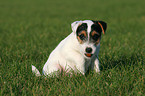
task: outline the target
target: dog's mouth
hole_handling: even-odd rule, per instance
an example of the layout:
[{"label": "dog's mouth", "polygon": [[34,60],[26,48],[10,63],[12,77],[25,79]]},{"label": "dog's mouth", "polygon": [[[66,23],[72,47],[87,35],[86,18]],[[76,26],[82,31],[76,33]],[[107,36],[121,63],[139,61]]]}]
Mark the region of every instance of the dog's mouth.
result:
[{"label": "dog's mouth", "polygon": [[90,57],[92,57],[93,54],[87,53],[85,53],[85,56]]}]

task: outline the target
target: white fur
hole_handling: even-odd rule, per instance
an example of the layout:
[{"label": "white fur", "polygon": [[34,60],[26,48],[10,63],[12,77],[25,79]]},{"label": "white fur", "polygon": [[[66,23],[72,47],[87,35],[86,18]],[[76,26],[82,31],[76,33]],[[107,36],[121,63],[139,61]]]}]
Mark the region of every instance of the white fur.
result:
[{"label": "white fur", "polygon": [[[72,23],[71,25],[73,32],[63,40],[59,43],[59,44],[51,53],[48,59],[43,68],[43,74],[47,76],[54,74],[52,73],[56,74],[58,73],[54,73],[59,70],[64,70],[70,73],[71,69],[75,72],[82,72],[80,73],[85,74],[89,67],[90,66],[92,70],[96,70],[94,71],[99,72],[99,64],[98,55],[100,47],[100,43],[96,46],[94,46],[94,44],[87,42],[83,44],[80,44],[77,38],[76,33],[77,27],[82,23],[87,23],[88,25],[87,33],[88,31],[88,34],[91,30],[91,26],[93,23],[93,22],[89,20],[84,20],[86,21],[77,21]],[[94,54],[91,58],[84,56],[86,47],[92,47],[93,51],[91,52]],[[32,70],[38,77],[40,74],[38,70],[36,72],[36,69],[33,65],[32,68]],[[36,74],[37,73],[39,74]]]},{"label": "white fur", "polygon": [[32,69],[36,76],[40,76],[41,75],[37,68],[36,67],[32,65]]}]

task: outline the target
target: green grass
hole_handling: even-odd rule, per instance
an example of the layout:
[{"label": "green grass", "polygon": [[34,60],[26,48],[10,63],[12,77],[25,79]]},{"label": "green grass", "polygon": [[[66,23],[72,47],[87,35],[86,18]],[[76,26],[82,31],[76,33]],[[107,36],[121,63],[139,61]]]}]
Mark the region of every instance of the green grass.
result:
[{"label": "green grass", "polygon": [[[126,96],[136,96],[144,95],[145,91],[145,68],[144,64],[145,52],[145,11],[144,0],[108,0],[110,1],[102,0],[75,0],[71,1],[67,0],[24,0],[23,1],[17,0],[12,1],[10,0],[4,0],[0,2],[0,96],[11,95],[15,96],[20,95],[25,95],[29,96],[34,95],[42,95],[46,96],[51,95],[66,95],[82,96],[86,95],[91,96],[91,95],[104,96],[119,96],[117,95]],[[101,47],[99,55],[99,59],[101,64],[101,70],[100,75],[91,72],[88,76],[83,76],[80,74],[75,74],[71,77],[62,76],[54,78],[44,78],[43,76],[39,77],[34,76],[31,71],[31,64],[35,65],[39,70],[42,70],[43,66],[47,59],[50,53],[57,45],[61,40],[71,33],[71,29],[70,24],[77,20],[86,20],[84,19],[100,20],[107,21],[108,27],[106,34],[102,38],[101,43]]]}]

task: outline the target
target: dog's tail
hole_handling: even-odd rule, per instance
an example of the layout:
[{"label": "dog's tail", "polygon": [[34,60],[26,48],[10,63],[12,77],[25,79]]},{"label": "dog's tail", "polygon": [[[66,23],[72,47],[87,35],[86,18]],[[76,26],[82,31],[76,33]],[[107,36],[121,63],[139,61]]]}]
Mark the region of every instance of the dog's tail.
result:
[{"label": "dog's tail", "polygon": [[32,73],[33,73],[37,76],[41,76],[40,72],[38,70],[35,66],[32,65]]}]

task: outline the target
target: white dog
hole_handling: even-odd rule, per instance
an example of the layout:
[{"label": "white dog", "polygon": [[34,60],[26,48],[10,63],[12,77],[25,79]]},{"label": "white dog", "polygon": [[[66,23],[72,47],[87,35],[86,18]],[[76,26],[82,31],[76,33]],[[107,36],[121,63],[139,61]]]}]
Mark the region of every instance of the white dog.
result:
[{"label": "white dog", "polygon": [[[83,74],[83,75],[87,72],[90,67],[92,71],[93,70],[96,70],[94,71],[99,72],[99,64],[98,55],[100,47],[101,34],[105,32],[107,27],[107,25],[106,23],[102,21],[85,20],[83,21],[76,21],[71,24],[72,30],[73,32],[63,40],[59,43],[59,44],[51,53],[48,59],[43,68],[43,74],[47,76],[51,76],[53,74],[57,75],[59,71],[63,71],[70,72],[71,70],[71,69],[75,72],[79,72]],[[32,72],[36,74],[35,75],[39,76],[41,75],[37,69],[32,64]]]}]

